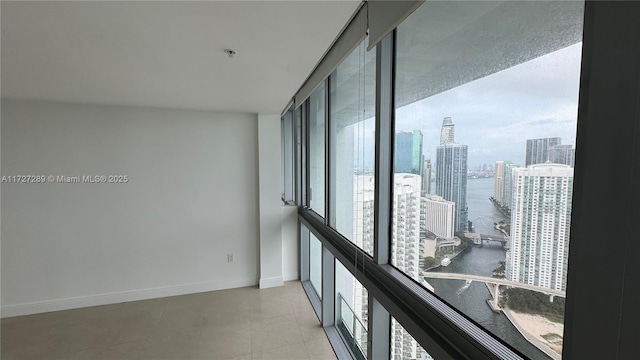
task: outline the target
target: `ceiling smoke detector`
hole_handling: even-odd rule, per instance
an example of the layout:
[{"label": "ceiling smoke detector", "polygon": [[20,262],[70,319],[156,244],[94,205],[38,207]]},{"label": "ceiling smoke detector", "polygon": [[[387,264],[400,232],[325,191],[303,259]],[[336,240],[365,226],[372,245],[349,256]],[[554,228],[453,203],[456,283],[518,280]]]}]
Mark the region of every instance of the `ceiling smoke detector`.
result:
[{"label": "ceiling smoke detector", "polygon": [[236,56],[236,51],[231,49],[225,49],[224,51],[228,56],[229,58],[233,58],[234,56],[235,54]]}]

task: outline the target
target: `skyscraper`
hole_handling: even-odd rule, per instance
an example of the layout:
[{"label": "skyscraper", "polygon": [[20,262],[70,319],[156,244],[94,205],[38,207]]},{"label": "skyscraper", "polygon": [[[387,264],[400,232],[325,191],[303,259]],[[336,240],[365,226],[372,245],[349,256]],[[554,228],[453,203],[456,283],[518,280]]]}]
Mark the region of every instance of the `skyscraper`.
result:
[{"label": "skyscraper", "polygon": [[[422,180],[420,175],[408,173],[396,173],[394,177],[393,204],[394,208],[393,215],[392,250],[391,254],[392,264],[404,273],[417,281],[422,281],[421,275],[420,261],[424,255],[420,245],[421,215],[421,192]],[[374,179],[372,175],[357,174],[353,176],[355,193],[353,199],[353,243],[371,253],[373,252],[373,234],[370,230],[374,221]],[[342,291],[341,295],[353,306],[353,311],[366,328],[368,320],[368,313],[367,290],[357,281],[351,275],[336,280],[338,288]],[[394,327],[392,334],[392,352],[400,353],[400,358],[420,358],[426,353],[407,331],[399,327]],[[355,341],[366,342],[366,338]]]},{"label": "skyscraper", "polygon": [[503,173],[504,173],[503,179],[502,192],[502,199],[501,204],[510,208],[511,210],[513,198],[513,190],[514,186],[512,172],[513,174],[513,169],[521,167],[517,165],[510,162],[505,162],[504,167]]},{"label": "skyscraper", "polygon": [[526,149],[526,157],[525,166],[547,162],[549,160],[548,149],[553,146],[560,145],[562,140],[558,137],[549,138],[528,139]]},{"label": "skyscraper", "polygon": [[572,145],[556,145],[554,146],[550,146],[548,150],[548,160],[553,163],[564,164],[569,166],[574,167],[575,157],[575,150]]},{"label": "skyscraper", "polygon": [[496,161],[495,167],[494,182],[494,193],[493,197],[498,203],[502,203],[502,194],[504,171],[504,161]]},{"label": "skyscraper", "polygon": [[428,160],[424,160],[423,164],[422,179],[422,194],[425,195],[430,193],[431,189],[430,187],[431,183],[431,159],[426,159]]},{"label": "skyscraper", "polygon": [[440,145],[446,144],[447,143],[454,142],[455,134],[455,128],[450,117],[444,117],[443,122],[441,130]]},{"label": "skyscraper", "polygon": [[353,216],[352,241],[358,246],[370,253],[373,253],[373,240],[374,202],[374,185],[375,183],[373,175],[359,174],[353,176],[353,187],[355,190],[353,196],[353,208],[352,212]]},{"label": "skyscraper", "polygon": [[396,134],[395,139],[394,166],[394,173],[408,173],[422,175],[422,152],[423,136],[421,130],[415,130],[412,132],[400,132]]},{"label": "skyscraper", "polygon": [[[353,187],[354,191],[352,201],[353,207],[347,210],[351,212],[349,219],[351,219],[352,223],[350,238],[355,245],[370,253],[373,253],[373,237],[374,207],[374,195],[375,183],[373,175],[363,174],[353,174]],[[358,319],[362,322],[363,326],[367,327],[368,317],[368,293],[366,288],[346,271],[336,275],[336,287],[349,305]],[[358,337],[355,334],[353,339],[361,344],[366,342],[366,338]]]},{"label": "skyscraper", "polygon": [[[394,179],[393,204],[394,208],[393,215],[392,249],[391,253],[392,264],[405,274],[417,281],[422,282],[421,274],[420,261],[424,256],[420,248],[421,206],[421,192],[422,180],[420,175],[404,173],[396,173]],[[408,332],[399,326],[395,326],[392,330],[391,353],[402,359],[419,359],[424,351]]]},{"label": "skyscraper", "polygon": [[436,171],[436,194],[446,199],[455,203],[455,231],[467,231],[467,226],[468,214],[466,201],[467,175],[467,168],[468,146],[454,143],[454,125],[449,117],[444,119],[441,132],[441,143],[437,148]]},{"label": "skyscraper", "polygon": [[566,283],[573,181],[573,168],[567,165],[546,163],[512,170],[513,188],[513,205],[511,215],[511,244],[506,263],[507,276],[510,280],[557,290],[565,290]]},{"label": "skyscraper", "polygon": [[394,201],[392,243],[393,241],[392,252],[393,264],[406,274],[414,279],[419,280],[418,273],[419,246],[421,193],[421,176],[412,174],[394,174]]}]

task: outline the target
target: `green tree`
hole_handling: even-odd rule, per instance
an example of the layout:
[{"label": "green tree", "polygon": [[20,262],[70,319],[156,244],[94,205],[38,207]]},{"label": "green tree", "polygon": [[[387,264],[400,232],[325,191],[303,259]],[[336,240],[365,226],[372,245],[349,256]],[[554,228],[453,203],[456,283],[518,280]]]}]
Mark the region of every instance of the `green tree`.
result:
[{"label": "green tree", "polygon": [[553,302],[551,302],[548,295],[541,293],[524,289],[514,288],[505,289],[504,296],[504,303],[513,310],[520,312],[550,316],[556,318],[564,318],[565,299],[563,298],[555,297]]},{"label": "green tree", "polygon": [[429,257],[425,257],[424,262],[424,268],[427,269],[432,267],[438,264],[437,260],[433,257],[427,256]]}]

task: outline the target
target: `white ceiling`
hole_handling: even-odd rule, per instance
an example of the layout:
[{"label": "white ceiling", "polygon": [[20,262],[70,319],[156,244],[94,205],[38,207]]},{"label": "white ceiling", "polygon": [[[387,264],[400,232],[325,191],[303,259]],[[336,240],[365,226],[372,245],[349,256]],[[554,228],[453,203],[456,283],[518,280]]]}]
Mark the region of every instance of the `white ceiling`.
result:
[{"label": "white ceiling", "polygon": [[[301,85],[359,5],[360,1],[343,0],[339,1],[253,1],[95,2],[89,1],[67,2],[1,2],[1,82],[2,97],[89,103],[260,113],[280,113]],[[230,59],[223,51],[227,48],[237,51],[237,55]]]}]

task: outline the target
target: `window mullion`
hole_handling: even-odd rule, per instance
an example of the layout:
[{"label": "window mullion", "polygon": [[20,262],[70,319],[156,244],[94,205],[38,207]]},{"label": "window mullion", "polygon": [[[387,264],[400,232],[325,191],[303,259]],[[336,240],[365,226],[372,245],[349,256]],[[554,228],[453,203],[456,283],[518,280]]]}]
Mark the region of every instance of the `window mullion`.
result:
[{"label": "window mullion", "polygon": [[374,241],[374,261],[378,264],[385,264],[389,263],[390,235],[390,229],[392,186],[393,153],[392,149],[393,131],[393,32],[380,42],[376,50],[377,61],[376,74],[377,79],[376,84],[376,154],[374,170],[376,178],[375,182]]},{"label": "window mullion", "polygon": [[374,296],[369,296],[368,301],[369,314],[368,329],[369,338],[368,341],[368,359],[377,359],[384,360],[390,358],[390,351],[391,347],[390,342],[390,323],[390,313],[376,300]]},{"label": "window mullion", "polygon": [[300,267],[300,278],[301,282],[310,281],[310,254],[309,250],[310,234],[309,230],[305,226],[300,225],[300,260],[301,258]]},{"label": "window mullion", "polygon": [[301,160],[302,164],[301,175],[301,197],[299,205],[308,205],[308,198],[310,183],[310,158],[309,135],[310,128],[309,123],[309,100],[306,100],[301,106]]},{"label": "window mullion", "polygon": [[329,83],[329,77],[324,82],[325,86],[324,99],[325,132],[324,136],[325,152],[325,173],[324,171],[325,179],[324,183],[325,189],[324,193],[325,199],[324,203],[325,205],[325,215],[324,213],[325,224],[329,224],[330,214],[335,210],[331,207],[330,200],[330,174],[331,174],[329,161],[330,157],[330,148],[329,150],[330,142],[330,128],[329,123],[330,119],[329,113],[330,109],[329,92],[330,88]]},{"label": "window mullion", "polygon": [[296,163],[299,167],[296,172],[297,177],[296,186],[296,198],[298,205],[308,205],[309,203],[307,197],[309,186],[309,122],[308,124],[309,118],[306,111],[307,107],[307,102],[304,102],[296,111],[296,153],[298,160]]},{"label": "window mullion", "polygon": [[326,327],[335,325],[335,259],[332,253],[323,245],[322,250],[322,307],[321,318],[323,327]]},{"label": "window mullion", "polygon": [[[376,153],[374,171],[375,171],[374,222],[374,246],[373,259],[378,264],[385,264],[389,263],[390,233],[391,186],[392,162],[392,133],[393,95],[392,86],[393,34],[389,34],[376,48],[376,105],[375,112],[376,126],[375,139]],[[369,315],[368,330],[369,336],[368,359],[390,359],[390,316],[388,312],[374,297],[369,296]]]},{"label": "window mullion", "polygon": [[331,142],[332,137],[330,132],[333,130],[332,121],[330,114],[332,105],[331,100],[331,78],[335,75],[330,75],[325,82],[326,95],[325,132],[325,171],[325,194],[326,198],[325,205],[325,223],[335,228],[336,220],[335,216],[336,212],[335,190],[337,181],[333,175],[335,173],[336,165],[332,155],[336,152],[335,146]]}]

